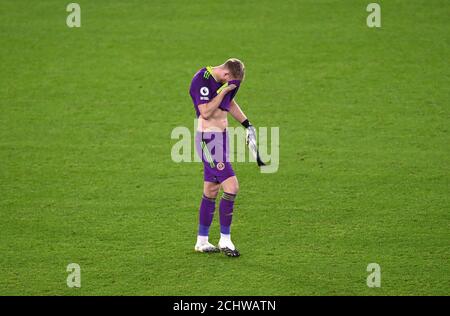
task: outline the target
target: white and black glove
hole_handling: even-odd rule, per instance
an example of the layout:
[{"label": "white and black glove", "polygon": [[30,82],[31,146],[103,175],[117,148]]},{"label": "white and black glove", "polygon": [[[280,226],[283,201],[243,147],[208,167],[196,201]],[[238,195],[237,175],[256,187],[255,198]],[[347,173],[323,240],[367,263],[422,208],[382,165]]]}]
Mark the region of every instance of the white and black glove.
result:
[{"label": "white and black glove", "polygon": [[256,130],[255,127],[250,124],[248,120],[245,120],[245,121],[241,123],[246,129],[246,143],[250,150],[254,158],[256,159],[258,166],[265,166],[265,163],[261,160],[258,149],[257,144]]}]

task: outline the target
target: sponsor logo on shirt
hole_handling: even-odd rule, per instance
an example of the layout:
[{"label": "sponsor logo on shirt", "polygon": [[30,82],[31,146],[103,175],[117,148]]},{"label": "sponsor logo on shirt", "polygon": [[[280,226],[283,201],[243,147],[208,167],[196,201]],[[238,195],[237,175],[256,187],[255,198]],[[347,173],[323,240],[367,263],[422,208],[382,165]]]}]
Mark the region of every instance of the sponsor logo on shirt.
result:
[{"label": "sponsor logo on shirt", "polygon": [[200,88],[200,93],[201,95],[200,100],[207,100],[208,102],[209,98],[208,96],[209,94],[209,89],[207,87],[204,87]]},{"label": "sponsor logo on shirt", "polygon": [[209,94],[209,89],[207,87],[204,87],[200,88],[200,94],[203,96],[208,96]]}]

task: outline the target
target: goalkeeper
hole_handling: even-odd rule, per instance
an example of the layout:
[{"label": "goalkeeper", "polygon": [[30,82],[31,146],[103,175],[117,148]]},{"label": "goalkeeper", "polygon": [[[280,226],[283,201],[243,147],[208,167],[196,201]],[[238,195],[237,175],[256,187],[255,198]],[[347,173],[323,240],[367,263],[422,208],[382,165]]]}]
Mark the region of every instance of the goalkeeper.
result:
[{"label": "goalkeeper", "polygon": [[[198,120],[198,126],[196,134],[196,145],[197,151],[202,158],[204,169],[204,178],[203,193],[199,213],[199,226],[195,250],[199,252],[221,252],[231,257],[238,257],[240,254],[231,240],[230,229],[232,221],[234,202],[239,189],[237,178],[229,161],[228,148],[228,135],[226,129],[228,125],[227,117],[228,113],[247,129],[247,143],[252,150],[256,150],[256,136],[255,129],[249,122],[246,116],[235,101],[234,98],[244,78],[245,69],[244,65],[240,60],[232,58],[228,60],[223,64],[215,67],[205,67],[198,71],[193,78],[190,87],[190,93]],[[220,188],[224,190],[219,202],[220,223],[220,239],[217,247],[208,242],[209,230],[214,215],[217,196]],[[258,165],[263,164],[258,158]]]}]

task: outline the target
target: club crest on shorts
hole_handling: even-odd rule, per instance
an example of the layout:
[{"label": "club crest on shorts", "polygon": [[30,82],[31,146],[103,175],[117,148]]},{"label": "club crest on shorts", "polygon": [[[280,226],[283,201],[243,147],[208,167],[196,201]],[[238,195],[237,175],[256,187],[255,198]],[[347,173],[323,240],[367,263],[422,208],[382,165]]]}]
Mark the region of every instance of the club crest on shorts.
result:
[{"label": "club crest on shorts", "polygon": [[217,169],[220,171],[222,171],[225,167],[224,163],[223,162],[219,162],[217,165]]}]

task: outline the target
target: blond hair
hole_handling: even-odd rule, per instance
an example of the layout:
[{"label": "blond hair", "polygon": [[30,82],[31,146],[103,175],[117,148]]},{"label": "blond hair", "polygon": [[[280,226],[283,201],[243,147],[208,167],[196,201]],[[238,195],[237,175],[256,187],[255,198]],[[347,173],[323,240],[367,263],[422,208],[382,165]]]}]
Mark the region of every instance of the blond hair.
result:
[{"label": "blond hair", "polygon": [[245,76],[245,66],[241,60],[234,58],[230,58],[224,63],[224,67],[228,69],[233,77],[239,80],[243,80]]}]

